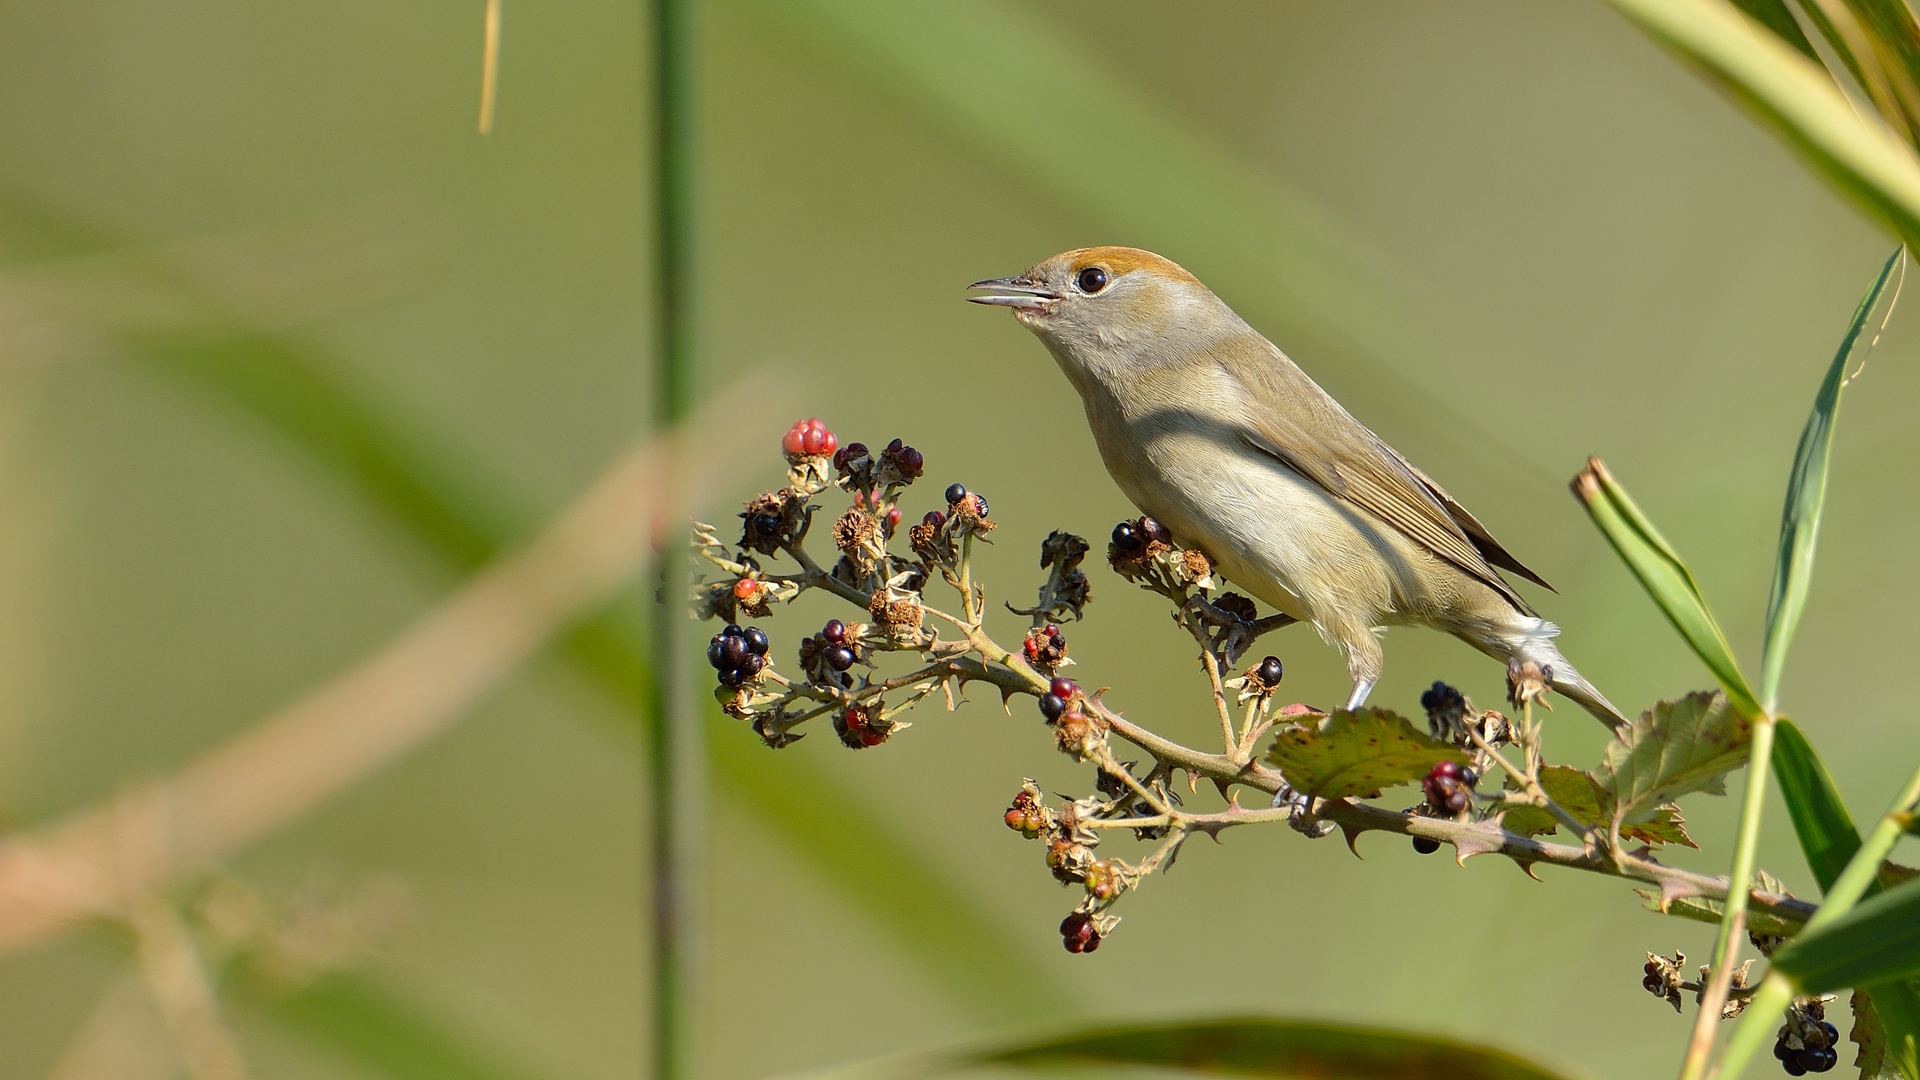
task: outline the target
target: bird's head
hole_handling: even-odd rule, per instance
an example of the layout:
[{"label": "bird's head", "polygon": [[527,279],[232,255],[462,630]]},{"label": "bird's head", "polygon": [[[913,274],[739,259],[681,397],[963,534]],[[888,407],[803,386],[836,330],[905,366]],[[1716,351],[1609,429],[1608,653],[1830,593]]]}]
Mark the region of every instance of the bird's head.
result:
[{"label": "bird's head", "polygon": [[1046,343],[1071,376],[1087,373],[1102,375],[1145,363],[1164,362],[1187,346],[1200,346],[1215,334],[1243,324],[1197,279],[1178,264],[1146,250],[1108,246],[1078,249],[1058,254],[1015,276],[976,282],[968,287],[982,294],[966,298],[980,304],[1005,307]]}]

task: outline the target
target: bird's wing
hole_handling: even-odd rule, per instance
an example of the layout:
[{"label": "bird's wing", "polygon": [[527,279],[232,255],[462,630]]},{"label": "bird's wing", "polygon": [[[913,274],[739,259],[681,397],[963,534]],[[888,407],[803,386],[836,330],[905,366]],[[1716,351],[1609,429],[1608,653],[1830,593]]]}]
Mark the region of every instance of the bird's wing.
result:
[{"label": "bird's wing", "polygon": [[1550,583],[1507,551],[1471,513],[1425,473],[1383,442],[1382,446],[1410,471],[1442,506],[1486,560],[1493,565],[1510,571],[1550,591],[1558,592]]},{"label": "bird's wing", "polygon": [[[1466,526],[1448,509],[1459,505],[1349,414],[1269,342],[1255,335],[1216,352],[1222,366],[1248,390],[1255,406],[1241,435],[1250,446],[1270,455],[1341,500],[1373,516],[1501,594],[1522,613],[1533,614],[1530,607],[1497,572],[1469,532],[1485,535],[1487,531],[1461,508]],[[1487,536],[1485,541],[1512,563],[1518,563]]]}]

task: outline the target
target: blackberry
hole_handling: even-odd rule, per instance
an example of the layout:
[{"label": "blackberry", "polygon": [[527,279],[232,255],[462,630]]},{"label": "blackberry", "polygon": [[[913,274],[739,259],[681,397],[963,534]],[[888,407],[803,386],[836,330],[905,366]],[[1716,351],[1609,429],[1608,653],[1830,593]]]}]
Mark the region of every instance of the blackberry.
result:
[{"label": "blackberry", "polygon": [[763,656],[767,653],[770,642],[765,632],[756,627],[750,627],[746,629],[744,637],[749,650],[753,655]]},{"label": "blackberry", "polygon": [[1429,838],[1416,836],[1412,838],[1412,845],[1415,851],[1421,854],[1432,854],[1438,851],[1441,845],[1439,841]]},{"label": "blackberry", "polygon": [[717,635],[711,641],[707,653],[707,660],[714,669],[718,670],[725,666],[722,647],[723,638]]},{"label": "blackberry", "polygon": [[1255,673],[1257,679],[1262,686],[1268,689],[1274,688],[1282,681],[1284,670],[1281,660],[1277,657],[1269,655],[1262,660]]},{"label": "blackberry", "polygon": [[831,644],[841,645],[846,643],[847,631],[846,625],[840,619],[831,619],[824,625],[821,636]]},{"label": "blackberry", "polygon": [[1145,545],[1145,540],[1132,522],[1124,521],[1114,527],[1111,537],[1111,541],[1116,551],[1126,554],[1130,554],[1140,551]]},{"label": "blackberry", "polygon": [[1038,704],[1041,712],[1049,724],[1057,721],[1066,708],[1066,701],[1060,696],[1052,693],[1048,693],[1040,697]]},{"label": "blackberry", "polygon": [[839,645],[828,649],[825,654],[825,658],[829,666],[836,671],[844,672],[851,668],[857,657],[852,649],[844,645]]},{"label": "blackberry", "polygon": [[744,678],[751,678],[757,676],[765,668],[766,659],[764,654],[749,653],[740,665],[738,669],[742,674]]},{"label": "blackberry", "polygon": [[1806,1072],[1823,1073],[1835,1067],[1838,1060],[1838,1053],[1831,1047],[1802,1049],[1798,1054],[1798,1063]]},{"label": "blackberry", "polygon": [[948,487],[944,493],[947,502],[950,506],[957,505],[967,498],[968,492],[964,485],[956,482]]},{"label": "blackberry", "polygon": [[741,669],[732,667],[720,669],[718,679],[721,685],[728,688],[738,688],[746,679],[746,675]]},{"label": "blackberry", "polygon": [[1158,543],[1171,544],[1171,536],[1164,526],[1155,519],[1149,516],[1143,516],[1139,521],[1137,526],[1144,540],[1151,543]]},{"label": "blackberry", "polygon": [[740,667],[748,656],[752,654],[747,640],[744,635],[724,637],[721,644],[722,657],[727,667],[734,668]]}]

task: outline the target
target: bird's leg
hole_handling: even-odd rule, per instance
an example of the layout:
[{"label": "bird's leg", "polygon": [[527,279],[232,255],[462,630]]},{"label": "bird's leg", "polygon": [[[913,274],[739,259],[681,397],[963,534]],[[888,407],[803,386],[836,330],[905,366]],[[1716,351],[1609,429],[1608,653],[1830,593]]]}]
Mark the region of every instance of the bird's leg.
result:
[{"label": "bird's leg", "polygon": [[1357,710],[1363,706],[1372,689],[1377,682],[1377,678],[1367,678],[1356,681],[1346,707],[1348,711]]}]

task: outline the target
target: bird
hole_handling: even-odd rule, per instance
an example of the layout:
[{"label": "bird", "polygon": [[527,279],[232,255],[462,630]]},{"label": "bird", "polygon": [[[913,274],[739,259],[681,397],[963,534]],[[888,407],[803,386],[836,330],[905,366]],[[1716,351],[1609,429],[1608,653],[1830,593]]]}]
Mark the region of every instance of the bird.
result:
[{"label": "bird", "polygon": [[1309,623],[1344,656],[1352,687],[1346,708],[1361,709],[1383,672],[1385,628],[1409,624],[1441,630],[1512,666],[1537,663],[1548,674],[1552,688],[1616,730],[1630,722],[1559,652],[1556,625],[1540,617],[1500,571],[1552,590],[1552,586],[1503,547],[1480,521],[1429,476],[1351,415],[1285,354],[1182,266],[1146,250],[1106,245],[1066,251],[1018,275],[973,282],[970,302],[1006,308],[1043,343],[1080,397],[1102,461],[1123,495],[1181,542],[1207,552],[1225,578],[1295,620]]}]

